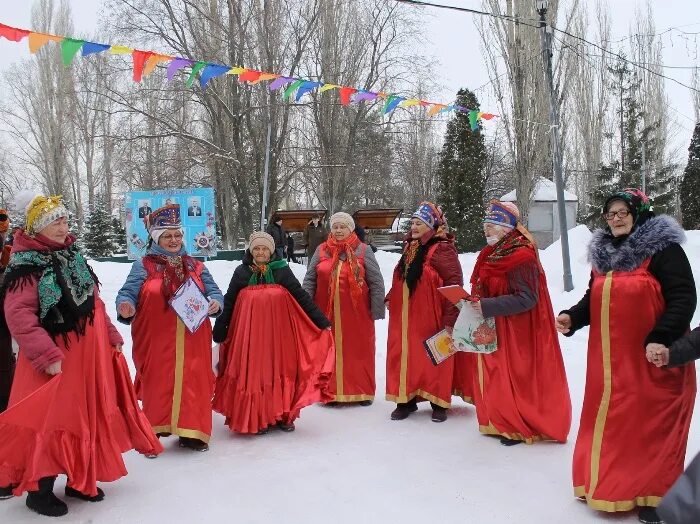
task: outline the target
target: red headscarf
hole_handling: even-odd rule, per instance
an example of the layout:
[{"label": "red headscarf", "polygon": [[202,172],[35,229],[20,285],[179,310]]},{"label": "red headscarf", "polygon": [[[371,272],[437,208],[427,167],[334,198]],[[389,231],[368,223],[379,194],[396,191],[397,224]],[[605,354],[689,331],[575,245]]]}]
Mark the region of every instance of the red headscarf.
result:
[{"label": "red headscarf", "polygon": [[325,244],[325,248],[331,257],[331,271],[328,290],[329,300],[326,311],[327,315],[332,311],[334,294],[334,289],[337,278],[340,265],[340,257],[341,253],[345,253],[347,262],[349,263],[352,277],[350,280],[350,289],[353,306],[357,307],[359,303],[365,283],[359,261],[355,253],[356,249],[361,243],[354,230],[349,237],[341,241],[337,240],[330,234]]}]

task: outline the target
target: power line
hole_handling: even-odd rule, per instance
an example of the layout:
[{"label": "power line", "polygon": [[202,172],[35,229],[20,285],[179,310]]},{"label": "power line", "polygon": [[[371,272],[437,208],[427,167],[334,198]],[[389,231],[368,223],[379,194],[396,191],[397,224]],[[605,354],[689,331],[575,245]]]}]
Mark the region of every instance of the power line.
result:
[{"label": "power line", "polygon": [[682,27],[686,27],[696,25],[700,25],[700,21],[695,23],[686,24],[679,26],[672,26],[662,31],[655,33],[639,33],[631,34],[625,37],[616,40],[608,39],[602,40],[602,42],[611,43],[620,43],[626,40],[631,39],[637,37],[652,37],[661,36],[665,34],[673,31],[677,31],[683,35],[687,36],[694,35],[699,35],[700,32],[687,32],[680,29]]},{"label": "power line", "polygon": [[539,25],[528,24],[525,21],[533,22],[539,24],[538,20],[534,19],[517,17],[498,13],[487,12],[469,8],[426,2],[419,0],[394,0],[400,3],[424,7],[432,7],[451,10],[484,16],[488,16],[505,20],[521,24],[530,27],[539,28]]}]

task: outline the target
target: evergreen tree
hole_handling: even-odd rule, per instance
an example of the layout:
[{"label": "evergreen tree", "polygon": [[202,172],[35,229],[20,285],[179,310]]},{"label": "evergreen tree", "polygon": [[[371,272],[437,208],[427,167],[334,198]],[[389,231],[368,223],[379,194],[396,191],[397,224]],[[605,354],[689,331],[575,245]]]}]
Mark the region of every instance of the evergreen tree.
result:
[{"label": "evergreen tree", "polygon": [[694,133],[689,148],[689,153],[688,162],[683,174],[683,176],[680,186],[680,203],[683,227],[687,230],[700,230],[700,123],[695,126]]},{"label": "evergreen tree", "polygon": [[127,248],[126,245],[126,231],[118,217],[112,217],[111,221],[111,225],[112,253],[125,253]]},{"label": "evergreen tree", "polygon": [[83,246],[88,256],[92,258],[107,257],[113,253],[113,230],[111,218],[106,211],[103,199],[98,198],[85,223],[85,228],[83,238]]},{"label": "evergreen tree", "polygon": [[[438,179],[438,201],[445,213],[450,227],[454,230],[458,251],[479,251],[485,243],[482,225],[484,212],[486,151],[480,123],[478,130],[472,131],[468,113],[457,112],[448,123],[444,144],[439,156],[438,167],[436,172]],[[460,89],[457,95],[456,104],[479,111],[479,103],[474,93],[466,89]]]}]

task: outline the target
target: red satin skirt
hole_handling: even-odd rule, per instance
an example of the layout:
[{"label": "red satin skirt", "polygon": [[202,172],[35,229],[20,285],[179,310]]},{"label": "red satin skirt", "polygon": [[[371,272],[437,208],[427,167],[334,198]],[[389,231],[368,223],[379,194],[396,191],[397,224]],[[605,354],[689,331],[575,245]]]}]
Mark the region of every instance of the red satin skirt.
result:
[{"label": "red satin skirt", "polygon": [[242,290],[237,298],[227,339],[220,346],[219,374],[216,383],[213,409],[226,417],[226,424],[232,431],[240,433],[254,433],[278,422],[290,423],[298,417],[301,409],[311,404],[329,401],[328,387],[335,359],[332,331],[317,328],[303,310],[284,287],[273,284],[249,286]]},{"label": "red satin skirt", "polygon": [[20,348],[19,357],[8,408],[0,417],[0,486],[14,485],[14,495],[38,489],[38,479],[64,474],[69,478],[67,485],[85,494],[97,495],[97,482],[113,481],[127,474],[121,454],[134,448],[141,453],[160,453],[163,449],[138,405],[124,356],[109,345],[103,302],[97,300],[94,322],[78,340],[73,333],[68,337],[68,350],[60,337],[56,341],[65,354],[60,374],[52,377],[34,369]]}]

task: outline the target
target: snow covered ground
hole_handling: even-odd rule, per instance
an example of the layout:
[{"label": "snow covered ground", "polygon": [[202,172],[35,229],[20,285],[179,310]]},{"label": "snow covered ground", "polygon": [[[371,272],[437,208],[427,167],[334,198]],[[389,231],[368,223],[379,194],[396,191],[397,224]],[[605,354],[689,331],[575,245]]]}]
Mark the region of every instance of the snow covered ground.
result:
[{"label": "snow covered ground", "polygon": [[[164,439],[166,452],[153,461],[131,452],[125,458],[130,475],[115,483],[103,484],[107,499],[97,504],[69,500],[69,515],[60,522],[129,523],[173,522],[300,523],[439,523],[452,524],[489,523],[547,524],[552,523],[637,522],[636,513],[608,516],[594,512],[573,498],[570,478],[571,460],[582,400],[585,375],[587,328],[570,339],[561,338],[573,404],[573,423],[567,445],[542,443],[507,448],[478,432],[474,408],[457,400],[446,423],[431,423],[429,407],[423,407],[405,421],[391,421],[388,416],[394,405],[383,400],[387,321],[377,322],[377,401],[369,407],[326,408],[314,405],[304,410],[294,433],[271,432],[263,437],[230,435],[220,415],[214,414],[214,432],[209,453],[196,453],[178,448],[176,438]],[[581,226],[570,232],[575,291],[563,292],[560,245],[556,243],[541,253],[555,312],[573,304],[585,293],[589,272],[584,253],[590,233]],[[114,296],[130,270],[127,264],[93,263],[103,285],[102,294],[114,318]],[[48,522],[24,508],[24,497],[0,502],[0,523]],[[690,233],[685,248],[700,283],[700,231]],[[216,261],[207,264],[224,292],[236,263]],[[697,416],[692,424],[687,456],[689,461],[700,449],[700,421]],[[398,254],[379,252],[378,257],[388,287]],[[460,256],[466,280],[472,272],[475,254],[464,254]],[[131,349],[129,328],[119,325],[127,343],[123,351],[128,355]],[[292,265],[297,277],[303,278],[304,266]],[[56,491],[60,496],[65,479],[59,478]]]}]

